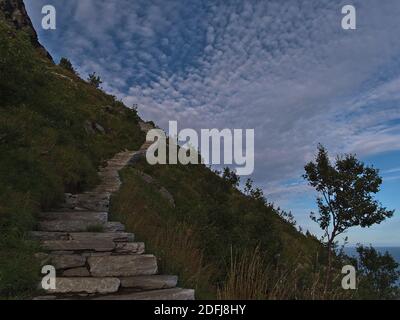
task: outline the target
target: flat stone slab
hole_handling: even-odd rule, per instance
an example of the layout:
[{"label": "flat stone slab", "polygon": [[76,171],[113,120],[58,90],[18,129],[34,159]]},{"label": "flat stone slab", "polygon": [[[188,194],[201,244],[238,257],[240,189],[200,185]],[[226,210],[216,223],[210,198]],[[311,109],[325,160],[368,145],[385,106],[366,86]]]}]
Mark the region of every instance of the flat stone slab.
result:
[{"label": "flat stone slab", "polygon": [[116,243],[115,252],[119,254],[143,254],[145,251],[145,244],[142,242],[129,242],[125,243]]},{"label": "flat stone slab", "polygon": [[52,221],[56,220],[69,221],[67,220],[76,221],[78,220],[83,221],[89,221],[95,223],[106,223],[108,220],[108,213],[106,212],[79,211],[78,211],[68,211],[64,212],[48,212],[39,214],[39,219]]},{"label": "flat stone slab", "polygon": [[56,296],[52,296],[48,295],[50,296],[39,296],[32,299],[33,300],[38,300],[38,301],[40,300],[45,301],[52,300],[56,300],[57,298]]},{"label": "flat stone slab", "polygon": [[47,250],[52,251],[52,250],[57,251],[82,251],[87,250],[85,251],[91,250],[100,252],[107,251],[111,251],[115,248],[115,244],[113,241],[105,240],[89,240],[85,241],[73,240],[64,241],[60,240],[53,241],[42,241],[42,247]]},{"label": "flat stone slab", "polygon": [[47,290],[48,293],[79,293],[100,294],[113,293],[117,292],[120,286],[120,280],[116,278],[88,278],[74,277],[70,278],[56,277],[56,290]]},{"label": "flat stone slab", "polygon": [[140,275],[152,275],[157,273],[157,261],[155,255],[124,255],[120,256],[89,257],[87,261],[89,266],[89,269],[93,277],[106,277],[111,276],[126,277]]},{"label": "flat stone slab", "polygon": [[55,232],[37,231],[33,231],[29,233],[31,239],[40,241],[51,240],[69,240],[69,235],[68,233],[60,232]]},{"label": "flat stone slab", "polygon": [[86,267],[79,267],[81,268],[76,268],[65,270],[62,274],[63,277],[90,277],[90,274]]},{"label": "flat stone slab", "polygon": [[93,228],[101,228],[106,229],[106,223],[97,221],[77,220],[50,220],[46,221],[40,221],[37,228],[41,231],[58,232],[85,232]]},{"label": "flat stone slab", "polygon": [[148,290],[167,289],[176,287],[178,280],[178,276],[162,275],[154,275],[152,276],[138,276],[132,277],[120,278],[121,283],[121,287],[125,288],[129,288],[137,290]]},{"label": "flat stone slab", "polygon": [[81,241],[92,240],[106,240],[116,242],[133,242],[134,240],[134,234],[132,233],[118,232],[111,232],[95,233],[85,232],[82,232],[78,233],[71,233],[69,234],[70,238],[70,240],[77,240]]},{"label": "flat stone slab", "polygon": [[104,231],[107,232],[123,232],[125,231],[125,227],[122,223],[118,222],[109,222],[104,225]]},{"label": "flat stone slab", "polygon": [[151,291],[117,295],[106,295],[108,296],[94,298],[93,300],[195,300],[194,294],[194,290],[190,289],[172,288],[174,289],[155,290]]},{"label": "flat stone slab", "polygon": [[108,211],[109,209],[110,201],[108,200],[85,199],[81,199],[78,201],[77,208],[81,208],[89,210],[100,211]]},{"label": "flat stone slab", "polygon": [[102,191],[104,192],[88,192],[80,194],[75,195],[69,194],[65,194],[65,203],[62,204],[62,208],[77,209],[83,209],[97,211],[108,211],[111,193]]},{"label": "flat stone slab", "polygon": [[62,269],[75,268],[84,266],[86,262],[86,258],[80,255],[51,255],[50,258],[50,264],[54,266],[57,270]]}]

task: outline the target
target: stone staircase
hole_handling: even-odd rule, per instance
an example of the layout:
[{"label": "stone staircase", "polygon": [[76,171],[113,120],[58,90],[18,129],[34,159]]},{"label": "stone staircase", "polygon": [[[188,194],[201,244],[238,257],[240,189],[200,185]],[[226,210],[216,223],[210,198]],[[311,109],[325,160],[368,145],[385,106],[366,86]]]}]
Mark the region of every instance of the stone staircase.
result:
[{"label": "stone staircase", "polygon": [[[144,154],[149,144],[147,143],[138,151],[125,151],[117,154],[98,172],[102,182],[94,190],[76,195],[66,194],[65,202],[60,208],[53,212],[45,212],[40,215],[38,230],[31,233],[33,238],[40,242],[44,252],[39,254],[43,265],[52,265],[57,269],[56,290],[47,290],[46,295],[40,296],[34,299],[83,299],[106,300],[194,300],[194,290],[177,288],[177,276],[159,275],[156,256],[149,254],[145,254],[145,244],[134,240],[134,234],[125,232],[124,225],[116,221],[110,221],[108,216],[111,194],[119,190],[121,183],[118,172],[128,164]],[[142,130],[146,132],[150,128],[142,123]]]}]

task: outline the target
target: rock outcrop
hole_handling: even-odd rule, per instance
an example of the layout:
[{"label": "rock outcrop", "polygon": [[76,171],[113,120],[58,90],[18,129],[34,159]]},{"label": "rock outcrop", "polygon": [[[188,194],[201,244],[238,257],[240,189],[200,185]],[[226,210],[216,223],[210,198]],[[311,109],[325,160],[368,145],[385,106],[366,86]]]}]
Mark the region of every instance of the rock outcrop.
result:
[{"label": "rock outcrop", "polygon": [[2,14],[6,21],[10,23],[18,30],[22,30],[28,34],[34,47],[44,56],[53,61],[52,57],[44,47],[39,43],[38,36],[34,28],[31,20],[26,10],[23,0],[0,0],[0,14]]}]

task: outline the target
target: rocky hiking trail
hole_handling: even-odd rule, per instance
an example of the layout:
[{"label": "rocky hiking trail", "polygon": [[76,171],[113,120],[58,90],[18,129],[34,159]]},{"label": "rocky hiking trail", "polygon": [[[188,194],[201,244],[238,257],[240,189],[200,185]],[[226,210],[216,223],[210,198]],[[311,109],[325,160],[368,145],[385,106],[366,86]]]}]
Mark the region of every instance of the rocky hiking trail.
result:
[{"label": "rocky hiking trail", "polygon": [[[112,300],[194,300],[194,290],[177,288],[178,277],[167,275],[159,275],[156,256],[149,254],[145,254],[145,244],[134,240],[134,234],[125,232],[125,226],[119,222],[109,220],[110,195],[119,190],[121,185],[119,171],[145,154],[149,144],[145,143],[139,151],[126,151],[118,153],[111,159],[107,161],[107,165],[99,170],[101,182],[94,190],[76,195],[66,194],[64,203],[55,212],[45,212],[40,215],[38,230],[31,233],[33,238],[40,242],[43,252],[38,254],[42,261],[42,265],[53,265],[57,270],[56,289],[45,291],[44,295],[33,298],[37,300],[67,299]],[[146,132],[150,129],[149,124],[141,123],[142,130]]]}]

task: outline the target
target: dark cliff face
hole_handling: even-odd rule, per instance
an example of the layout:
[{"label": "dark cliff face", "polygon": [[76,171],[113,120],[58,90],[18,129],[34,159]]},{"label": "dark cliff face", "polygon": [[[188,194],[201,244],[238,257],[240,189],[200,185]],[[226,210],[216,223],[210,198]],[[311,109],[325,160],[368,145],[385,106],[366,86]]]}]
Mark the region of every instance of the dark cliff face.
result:
[{"label": "dark cliff face", "polygon": [[18,30],[22,30],[26,32],[30,36],[32,44],[45,56],[52,60],[52,58],[45,48],[39,42],[37,34],[34,28],[30,18],[26,10],[23,0],[0,0],[0,11],[1,15],[5,18],[7,22],[14,25]]}]

